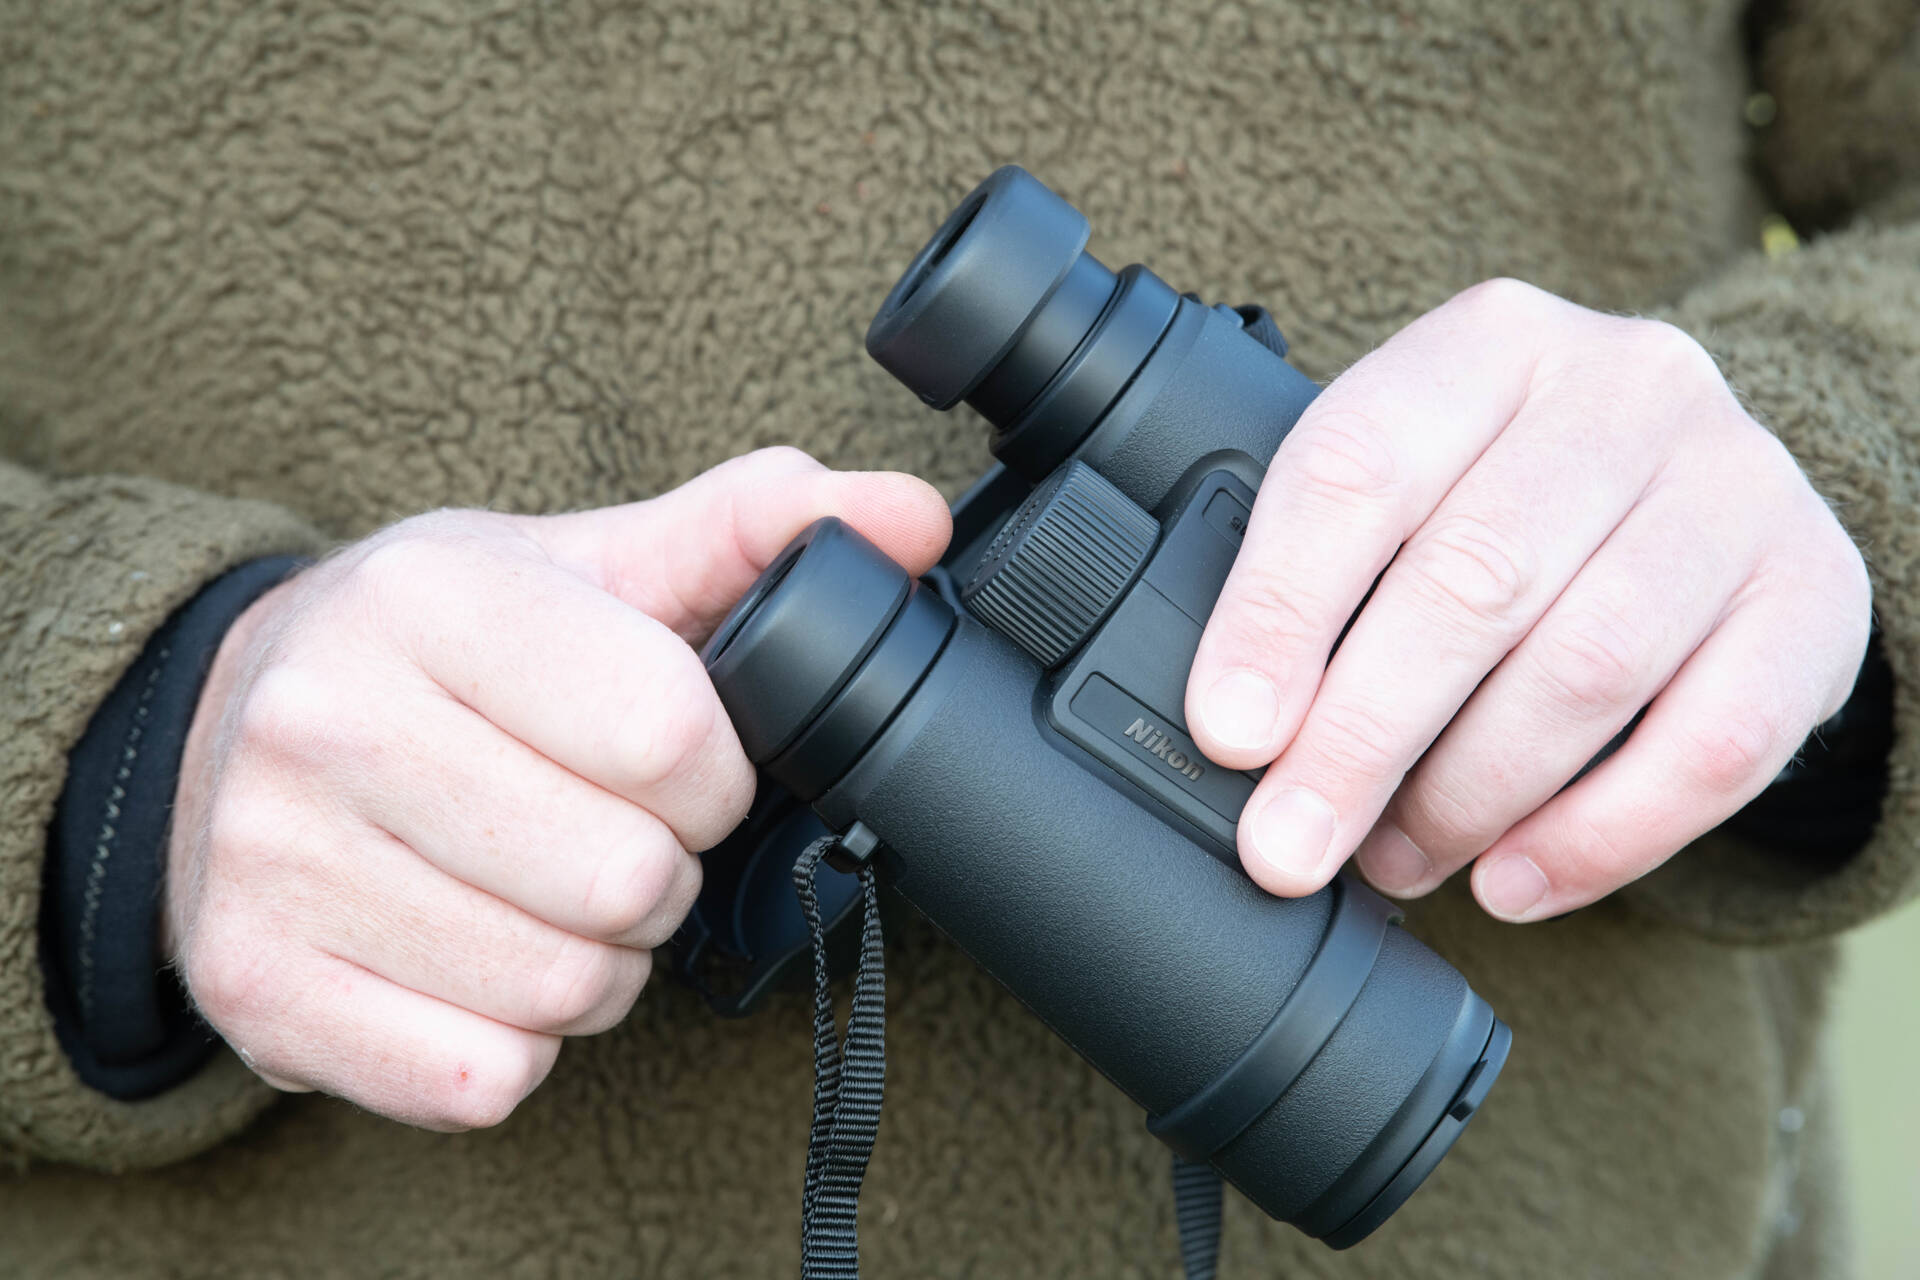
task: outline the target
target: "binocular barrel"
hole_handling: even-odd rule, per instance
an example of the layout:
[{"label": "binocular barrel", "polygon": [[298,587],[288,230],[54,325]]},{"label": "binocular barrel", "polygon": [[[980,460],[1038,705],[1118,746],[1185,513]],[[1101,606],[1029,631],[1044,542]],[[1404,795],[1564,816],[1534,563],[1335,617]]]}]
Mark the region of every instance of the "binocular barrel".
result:
[{"label": "binocular barrel", "polygon": [[[1305,899],[1273,898],[1246,877],[1222,842],[1067,733],[1054,717],[1054,685],[1085,677],[1065,656],[1014,641],[911,577],[850,528],[829,518],[797,537],[723,623],[702,656],[751,759],[839,831],[861,825],[878,838],[884,878],[1147,1113],[1149,1128],[1185,1158],[1208,1161],[1262,1209],[1339,1248],[1359,1241],[1386,1219],[1437,1164],[1486,1096],[1506,1057],[1511,1034],[1456,970],[1400,927],[1384,899],[1347,878]],[[932,405],[968,400],[997,426],[995,449],[1011,469],[1038,483],[1066,464],[1090,466],[1140,508],[1149,538],[1209,476],[1224,470],[1252,486],[1314,390],[1248,316],[1183,298],[1139,266],[1115,274],[1084,253],[1086,220],[1021,170],[1002,170],[963,202],[890,295],[869,335],[870,350]],[[1121,647],[1155,670],[1108,671],[1120,688],[1170,690],[1183,686],[1193,641]],[[1157,711],[1178,732],[1178,705]]]}]

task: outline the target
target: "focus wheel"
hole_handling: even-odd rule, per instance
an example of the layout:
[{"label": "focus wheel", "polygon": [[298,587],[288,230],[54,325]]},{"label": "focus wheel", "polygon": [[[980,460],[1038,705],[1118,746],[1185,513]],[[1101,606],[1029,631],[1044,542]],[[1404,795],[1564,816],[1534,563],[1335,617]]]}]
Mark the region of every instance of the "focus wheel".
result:
[{"label": "focus wheel", "polygon": [[1026,650],[1046,668],[1056,666],[1076,650],[1122,596],[1149,558],[1159,533],[1158,523],[1089,465],[1071,461],[1034,491],[996,536],[961,598],[970,611]]}]

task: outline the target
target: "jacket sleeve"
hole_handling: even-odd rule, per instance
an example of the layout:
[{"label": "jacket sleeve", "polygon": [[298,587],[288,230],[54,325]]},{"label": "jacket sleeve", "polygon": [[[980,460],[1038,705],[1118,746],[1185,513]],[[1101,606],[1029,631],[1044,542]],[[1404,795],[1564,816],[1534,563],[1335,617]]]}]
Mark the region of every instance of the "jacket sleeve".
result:
[{"label": "jacket sleeve", "polygon": [[0,723],[0,1168],[48,1159],[113,1171],[147,1167],[190,1156],[237,1131],[273,1094],[226,1051],[180,1086],[145,1102],[119,1102],[80,1083],[57,1037],[46,997],[38,942],[43,867],[49,831],[71,753],[95,712],[162,622],[206,584],[242,562],[269,555],[314,553],[322,537],[286,510],[264,503],[219,497],[148,479],[97,476],[55,480],[0,461]]},{"label": "jacket sleeve", "polygon": [[1757,33],[1758,78],[1779,113],[1761,145],[1765,170],[1783,210],[1810,237],[1800,249],[1748,261],[1694,291],[1664,314],[1706,344],[1753,415],[1788,446],[1860,546],[1873,582],[1875,614],[1893,681],[1893,742],[1877,825],[1863,847],[1824,858],[1762,844],[1723,828],[1700,840],[1634,889],[1635,896],[1666,917],[1728,941],[1779,942],[1830,935],[1891,908],[1920,893],[1920,5],[1913,0],[1791,0],[1767,7],[1773,24]]}]

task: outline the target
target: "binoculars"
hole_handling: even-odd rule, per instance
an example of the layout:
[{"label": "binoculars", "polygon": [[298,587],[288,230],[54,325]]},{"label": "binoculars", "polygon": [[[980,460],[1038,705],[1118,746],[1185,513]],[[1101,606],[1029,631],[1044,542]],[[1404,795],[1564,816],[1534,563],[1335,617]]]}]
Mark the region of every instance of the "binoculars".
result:
[{"label": "binoculars", "polygon": [[[1284,360],[1285,342],[1264,310],[1203,305],[1138,264],[1114,272],[1086,251],[1088,220],[1027,173],[1011,166],[992,175],[954,210],[887,296],[866,337],[871,355],[935,410],[966,402],[991,424],[997,467],[957,506],[954,544],[939,569],[918,581],[845,524],[822,519],[796,537],[734,609],[702,652],[709,673],[764,786],[749,822],[708,862],[715,873],[692,924],[695,945],[753,962],[732,1008],[747,1006],[805,944],[787,877],[802,846],[829,829],[873,856],[881,877],[1147,1113],[1149,1130],[1185,1159],[1209,1163],[1261,1209],[1338,1249],[1357,1243],[1387,1219],[1437,1165],[1486,1097],[1506,1059],[1512,1034],[1454,968],[1402,928],[1387,901],[1346,875],[1304,899],[1270,897],[1239,869],[1234,829],[1259,775],[1223,768],[1202,755],[1183,722],[1184,687],[1204,627],[1239,547],[1266,466],[1318,388]],[[852,910],[852,878],[821,885],[829,915]]]}]

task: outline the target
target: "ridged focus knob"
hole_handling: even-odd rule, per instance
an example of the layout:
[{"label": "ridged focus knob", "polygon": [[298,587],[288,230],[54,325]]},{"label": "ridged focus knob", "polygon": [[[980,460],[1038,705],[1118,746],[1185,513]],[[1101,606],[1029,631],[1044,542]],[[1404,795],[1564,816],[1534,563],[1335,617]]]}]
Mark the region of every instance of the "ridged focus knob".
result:
[{"label": "ridged focus knob", "polygon": [[1051,669],[1072,653],[1112,608],[1150,556],[1160,528],[1155,520],[1091,467],[1076,461],[1062,468],[1032,493],[997,535],[961,597],[971,611]]}]

